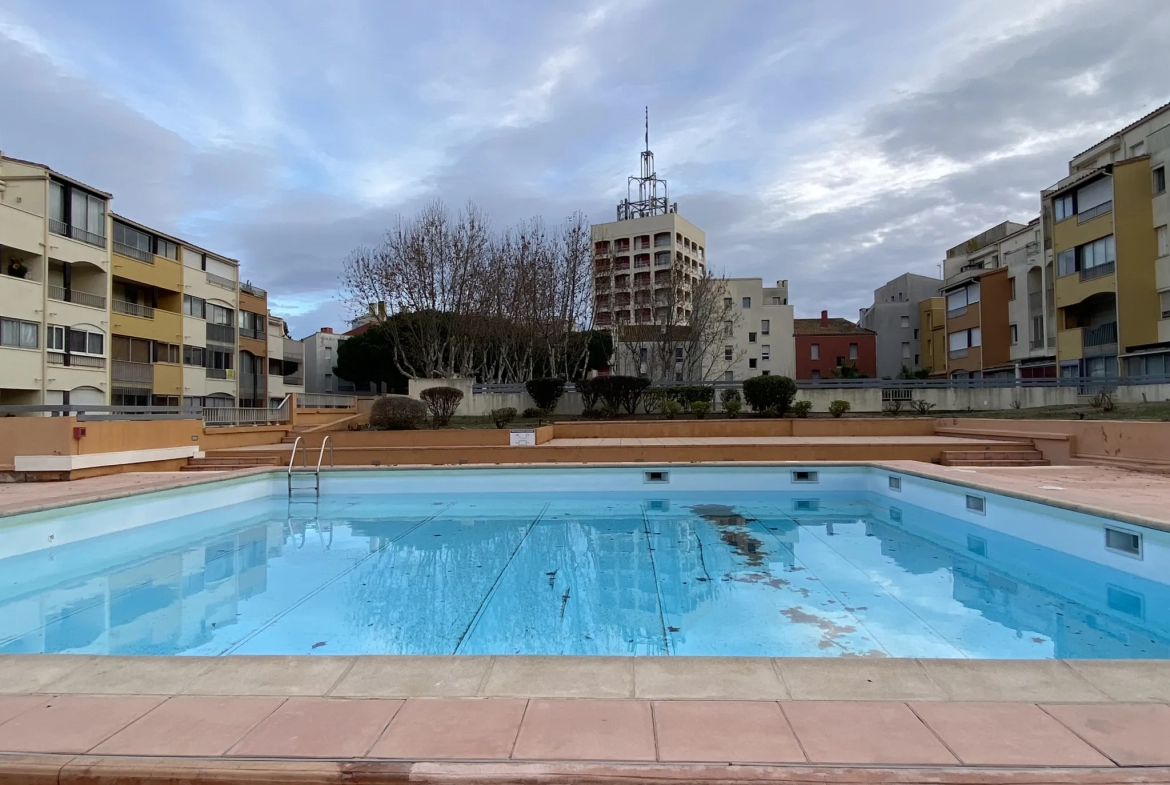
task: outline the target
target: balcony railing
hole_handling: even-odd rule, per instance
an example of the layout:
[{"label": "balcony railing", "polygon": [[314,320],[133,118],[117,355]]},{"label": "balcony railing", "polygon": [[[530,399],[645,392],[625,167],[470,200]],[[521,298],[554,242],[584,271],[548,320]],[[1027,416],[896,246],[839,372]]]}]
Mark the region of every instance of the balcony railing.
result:
[{"label": "balcony railing", "polygon": [[47,355],[47,362],[51,365],[67,365],[71,367],[77,367],[101,369],[106,367],[106,358],[75,354],[66,355],[65,353],[49,351]]},{"label": "balcony railing", "polygon": [[968,349],[964,348],[964,349],[951,350],[949,353],[949,359],[960,359],[968,357]]},{"label": "balcony railing", "polygon": [[114,360],[112,367],[112,381],[133,384],[138,386],[153,387],[153,365],[149,363],[136,362],[130,361]]},{"label": "balcony railing", "polygon": [[1101,325],[1095,328],[1086,328],[1082,330],[1083,339],[1083,345],[1087,347],[1094,346],[1103,346],[1117,343],[1117,322],[1110,322]]},{"label": "balcony railing", "polygon": [[328,394],[319,394],[306,393],[296,395],[296,408],[353,408],[357,404],[354,396]]},{"label": "balcony railing", "polygon": [[245,293],[258,298],[266,298],[267,294],[266,290],[248,283],[240,283],[239,288],[240,292]]},{"label": "balcony railing", "polygon": [[218,343],[233,345],[235,344],[235,334],[233,326],[210,323],[206,323],[206,340]]},{"label": "balcony railing", "polygon": [[208,272],[206,274],[207,283],[223,288],[234,291],[238,288],[235,280],[212,273]]},{"label": "balcony railing", "polygon": [[92,245],[103,248],[106,248],[106,237],[89,232],[81,228],[69,225],[61,221],[53,219],[49,219],[49,229],[51,233],[67,237]]},{"label": "balcony railing", "polygon": [[1030,340],[1029,345],[1029,350],[1037,350],[1045,348],[1045,339],[1042,337],[1038,338],[1034,338]]},{"label": "balcony railing", "polygon": [[669,247],[671,243],[670,238],[665,238],[663,239],[656,239],[654,242],[654,247],[659,248],[665,247]]},{"label": "balcony railing", "polygon": [[1113,207],[1112,201],[1108,201],[1077,214],[1077,220],[1078,224],[1086,222],[1107,212],[1112,211]]},{"label": "balcony railing", "polygon": [[205,374],[206,378],[213,379],[225,379],[229,378],[230,369],[205,368]]},{"label": "balcony railing", "polygon": [[1032,292],[1028,294],[1028,305],[1030,311],[1039,311],[1043,310],[1043,292]]},{"label": "balcony railing", "polygon": [[128,302],[116,299],[114,299],[111,306],[113,311],[146,319],[154,319],[155,311],[153,307]]},{"label": "balcony railing", "polygon": [[239,333],[241,337],[249,338],[257,340],[264,340],[266,336],[265,332],[262,330],[244,327],[239,327]]},{"label": "balcony railing", "polygon": [[266,375],[258,374],[247,372],[242,372],[238,374],[238,383],[241,397],[256,397],[252,394],[261,395],[265,392],[266,386]]},{"label": "balcony railing", "polygon": [[48,285],[48,297],[52,300],[72,303],[89,307],[105,310],[106,306],[106,297],[72,289],[68,290],[60,286]]},{"label": "balcony railing", "polygon": [[304,376],[299,374],[295,375],[288,375],[283,377],[283,382],[285,385],[298,386],[304,386]]},{"label": "balcony railing", "polygon": [[955,318],[965,315],[967,312],[967,306],[962,306],[953,310],[948,310],[946,315],[948,319]]},{"label": "balcony railing", "polygon": [[1085,267],[1080,270],[1080,281],[1086,281],[1112,274],[1115,270],[1115,262],[1111,261],[1103,264],[1097,265],[1090,267]]},{"label": "balcony railing", "polygon": [[119,254],[145,263],[154,264],[153,254],[148,251],[133,247],[123,243],[115,241],[113,244],[114,252]]}]

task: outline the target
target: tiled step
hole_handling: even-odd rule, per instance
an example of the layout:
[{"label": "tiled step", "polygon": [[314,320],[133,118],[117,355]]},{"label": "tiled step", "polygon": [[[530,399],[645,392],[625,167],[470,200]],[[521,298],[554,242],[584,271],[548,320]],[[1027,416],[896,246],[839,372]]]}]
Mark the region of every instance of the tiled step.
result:
[{"label": "tiled step", "polygon": [[943,461],[941,465],[963,467],[1003,467],[1026,466],[1047,466],[1051,464],[1047,459],[1032,460],[1012,460],[1008,459],[992,460],[974,460],[952,459]]},{"label": "tiled step", "polygon": [[999,460],[1003,459],[1012,460],[1030,459],[1043,460],[1043,454],[1038,450],[1021,449],[1017,450],[947,450],[941,452],[944,458],[967,460],[978,460],[982,459]]},{"label": "tiled step", "polygon": [[187,465],[180,468],[184,471],[222,471],[260,467],[273,467],[281,465],[280,459],[276,456],[258,455],[256,456],[226,457],[214,456],[189,459]]}]

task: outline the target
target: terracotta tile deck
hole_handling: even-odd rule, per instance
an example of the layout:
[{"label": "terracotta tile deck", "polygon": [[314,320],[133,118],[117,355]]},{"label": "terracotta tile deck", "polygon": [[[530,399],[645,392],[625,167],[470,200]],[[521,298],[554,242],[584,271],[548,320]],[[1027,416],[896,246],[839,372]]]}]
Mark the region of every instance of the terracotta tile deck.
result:
[{"label": "terracotta tile deck", "polygon": [[[884,766],[1116,768],[1170,765],[1170,706],[1163,704],[1070,704],[855,701],[667,701],[576,699],[388,699],[209,697],[63,696],[35,701],[0,700],[0,752],[110,756],[346,759],[567,761]],[[0,781],[14,759],[0,755]]]}]

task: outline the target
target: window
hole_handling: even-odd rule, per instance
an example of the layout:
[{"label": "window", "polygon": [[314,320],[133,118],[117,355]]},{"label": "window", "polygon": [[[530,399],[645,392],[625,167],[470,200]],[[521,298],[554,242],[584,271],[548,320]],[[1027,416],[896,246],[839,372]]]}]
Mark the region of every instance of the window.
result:
[{"label": "window", "polygon": [[742,307],[745,309],[751,309],[751,297],[742,297]]},{"label": "window", "polygon": [[949,350],[952,352],[963,351],[969,348],[979,347],[981,344],[981,328],[973,328],[968,330],[961,330],[948,335]]},{"label": "window", "polygon": [[1058,276],[1063,276],[1075,273],[1077,270],[1075,249],[1067,249],[1069,250],[1060,251],[1057,255]]},{"label": "window", "polygon": [[1016,298],[1016,278],[1011,276],[1008,280],[1009,286],[1009,300],[1014,301]]},{"label": "window", "polygon": [[7,318],[2,318],[0,322],[0,346],[19,348],[35,349],[39,348],[39,323]]},{"label": "window", "polygon": [[189,295],[184,295],[183,300],[183,311],[184,315],[202,319],[206,318],[206,304],[203,299]]},{"label": "window", "polygon": [[977,281],[969,285],[950,292],[947,296],[947,317],[961,316],[965,313],[967,306],[980,302],[980,286]]},{"label": "window", "polygon": [[1152,186],[1154,195],[1165,193],[1166,187],[1165,165],[1156,168],[1152,170],[1153,181]]},{"label": "window", "polygon": [[1018,328],[1016,324],[1009,325],[1010,335],[1010,342],[1014,345],[1018,343]]},{"label": "window", "polygon": [[733,298],[729,297],[724,297],[724,305],[725,309],[730,309],[733,305]]},{"label": "window", "polygon": [[195,367],[205,367],[206,351],[203,347],[183,346],[183,364]]},{"label": "window", "polygon": [[725,330],[725,336],[729,337],[733,335],[734,329],[734,324],[732,320],[728,320],[724,322]]},{"label": "window", "polygon": [[117,244],[125,247],[121,250],[127,250],[131,252],[129,255],[136,258],[149,260],[152,245],[151,236],[130,226],[115,222],[113,226],[113,241]]},{"label": "window", "polygon": [[230,326],[233,325],[233,313],[231,309],[225,308],[214,304],[208,303],[206,306],[206,318],[210,323]]},{"label": "window", "polygon": [[61,326],[49,325],[46,330],[46,349],[62,352],[65,350],[65,328]]},{"label": "window", "polygon": [[913,332],[913,338],[915,339],[919,339],[919,328],[915,328]]},{"label": "window", "polygon": [[902,359],[907,360],[911,359],[911,344],[908,342],[902,342]]},{"label": "window", "polygon": [[675,362],[682,362],[684,358],[684,349],[681,347],[676,347],[675,352]]},{"label": "window", "polygon": [[100,356],[104,354],[104,334],[78,329],[67,329],[67,336],[68,351],[71,353],[96,355]]},{"label": "window", "polygon": [[769,376],[771,372],[769,371],[771,370],[761,370],[761,375],[765,376]]},{"label": "window", "polygon": [[907,315],[902,315],[900,318],[900,326],[903,328],[910,328],[910,317]]},{"label": "window", "polygon": [[756,332],[748,332],[748,343],[755,343],[757,334]]},{"label": "window", "polygon": [[849,346],[849,360],[858,360],[858,344],[852,343]]},{"label": "window", "polygon": [[50,231],[95,245],[105,246],[105,200],[70,185],[51,180],[50,193]]},{"label": "window", "polygon": [[1074,215],[1075,213],[1074,198],[1071,193],[1056,198],[1054,201],[1055,221],[1061,221]]},{"label": "window", "polygon": [[820,379],[821,375],[819,370],[815,369],[811,371],[811,378],[814,379]]},{"label": "window", "polygon": [[223,370],[229,370],[233,368],[233,352],[208,349],[205,353],[207,363],[205,367],[209,368]]},{"label": "window", "polygon": [[1140,156],[1145,154],[1145,140],[1142,140],[1133,145],[1131,149],[1131,156],[1133,157]]},{"label": "window", "polygon": [[776,296],[772,296],[772,305],[786,305],[786,298]]},{"label": "window", "polygon": [[157,237],[155,254],[167,258],[177,261],[179,260],[179,247],[176,243]]},{"label": "window", "polygon": [[734,349],[733,345],[725,345],[725,349],[724,354],[725,361],[733,361]]},{"label": "window", "polygon": [[152,349],[152,361],[154,362],[179,364],[180,360],[180,348],[178,345],[161,342],[154,342]]},{"label": "window", "polygon": [[764,361],[768,361],[770,358],[770,345],[761,345],[761,359]]},{"label": "window", "polygon": [[761,320],[760,326],[760,330],[761,334],[766,335],[770,335],[770,320]]},{"label": "window", "polygon": [[1158,257],[1170,255],[1170,235],[1168,235],[1168,225],[1157,226],[1156,232],[1158,251]]},{"label": "window", "polygon": [[1095,241],[1079,246],[1077,250],[1079,269],[1083,270],[1115,262],[1115,244],[1113,234]]},{"label": "window", "polygon": [[262,315],[241,310],[238,314],[240,332],[242,336],[259,339],[265,330],[265,317]]},{"label": "window", "polygon": [[920,363],[920,355],[916,354],[914,356],[914,363],[917,367]]},{"label": "window", "polygon": [[757,360],[756,358],[752,358],[750,359],[749,360],[749,368],[753,369],[757,368]]},{"label": "window", "polygon": [[734,372],[729,370],[724,373],[724,381],[734,381]]},{"label": "window", "polygon": [[819,344],[812,344],[811,347],[810,357],[814,360],[819,360]]}]

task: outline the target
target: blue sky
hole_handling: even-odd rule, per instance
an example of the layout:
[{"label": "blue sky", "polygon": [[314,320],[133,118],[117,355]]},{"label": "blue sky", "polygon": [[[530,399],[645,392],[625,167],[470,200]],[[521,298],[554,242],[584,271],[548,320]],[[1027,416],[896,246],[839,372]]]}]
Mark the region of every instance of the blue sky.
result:
[{"label": "blue sky", "polygon": [[912,0],[527,2],[380,2],[376,0],[163,0],[90,3],[79,0],[0,0],[0,149],[15,157],[37,160],[114,194],[115,211],[242,260],[244,277],[269,290],[272,310],[289,316],[295,337],[345,322],[351,307],[338,299],[339,264],[354,246],[375,241],[395,217],[438,195],[453,206],[474,199],[501,227],[540,213],[552,223],[579,209],[598,222],[611,220],[641,150],[643,105],[651,106],[651,148],[682,214],[708,233],[708,256],[718,273],[788,280],[798,316],[826,310],[852,319],[881,283],[907,270],[935,275],[946,248],[1004,219],[1027,220],[1038,212],[1038,192],[1064,175],[1069,157],[1170,98],[1170,4],[1162,0]]}]

